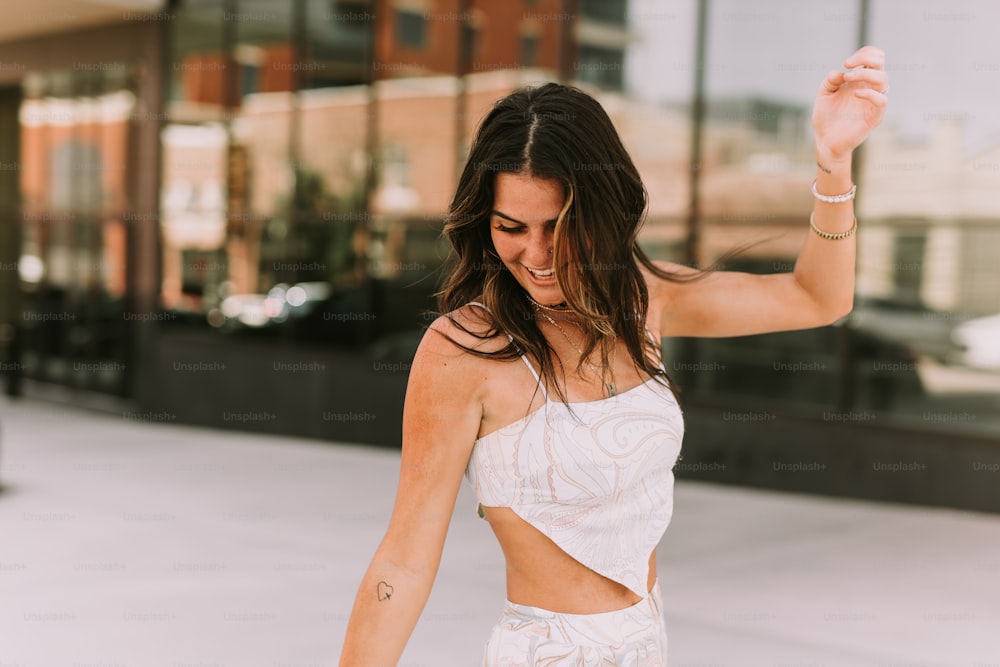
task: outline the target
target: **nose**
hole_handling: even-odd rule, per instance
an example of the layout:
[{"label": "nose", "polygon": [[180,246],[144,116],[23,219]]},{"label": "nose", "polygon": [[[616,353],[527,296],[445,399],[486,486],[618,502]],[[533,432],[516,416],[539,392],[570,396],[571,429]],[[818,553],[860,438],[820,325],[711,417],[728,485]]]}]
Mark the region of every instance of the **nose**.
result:
[{"label": "nose", "polygon": [[541,269],[550,267],[551,262],[553,243],[553,233],[550,231],[539,231],[532,234],[527,243],[524,254],[525,258],[525,263],[532,268]]}]

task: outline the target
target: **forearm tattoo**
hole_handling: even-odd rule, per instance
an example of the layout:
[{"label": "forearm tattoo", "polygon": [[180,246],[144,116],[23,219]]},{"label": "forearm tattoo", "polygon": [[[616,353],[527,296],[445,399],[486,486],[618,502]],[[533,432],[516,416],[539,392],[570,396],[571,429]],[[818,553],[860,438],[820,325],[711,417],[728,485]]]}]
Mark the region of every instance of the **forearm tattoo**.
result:
[{"label": "forearm tattoo", "polygon": [[819,169],[828,174],[832,174],[832,170],[829,169],[817,161],[817,165]]},{"label": "forearm tattoo", "polygon": [[393,587],[384,581],[379,581],[377,588],[377,597],[380,602],[383,601],[390,600],[393,593]]}]

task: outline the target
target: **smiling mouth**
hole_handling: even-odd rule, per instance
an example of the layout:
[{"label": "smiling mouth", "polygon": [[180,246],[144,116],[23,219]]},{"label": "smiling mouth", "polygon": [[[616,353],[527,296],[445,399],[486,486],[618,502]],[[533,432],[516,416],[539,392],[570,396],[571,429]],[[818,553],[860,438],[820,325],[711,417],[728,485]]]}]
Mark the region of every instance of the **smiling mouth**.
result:
[{"label": "smiling mouth", "polygon": [[527,267],[523,267],[534,276],[541,279],[548,279],[554,277],[554,269],[551,268],[543,271],[538,270],[534,270]]}]

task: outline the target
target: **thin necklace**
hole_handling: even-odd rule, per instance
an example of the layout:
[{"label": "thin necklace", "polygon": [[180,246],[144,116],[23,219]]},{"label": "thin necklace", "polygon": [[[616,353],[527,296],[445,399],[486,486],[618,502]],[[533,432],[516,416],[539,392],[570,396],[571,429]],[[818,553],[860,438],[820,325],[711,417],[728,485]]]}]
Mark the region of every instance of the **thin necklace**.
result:
[{"label": "thin necklace", "polygon": [[[590,367],[595,376],[602,377],[597,368],[586,359],[584,359],[582,349],[578,347],[568,334],[556,321],[540,309],[538,313],[559,330],[567,341],[578,353],[586,365]],[[617,392],[613,379],[613,369],[614,357],[616,350],[616,346],[613,346],[610,362],[611,366],[611,381],[604,383],[609,397],[615,396]]]},{"label": "thin necklace", "polygon": [[527,299],[537,308],[551,311],[556,312],[565,312],[569,310],[568,306],[567,306],[565,301],[555,305],[556,306],[546,306],[534,300],[531,296],[526,294]]}]

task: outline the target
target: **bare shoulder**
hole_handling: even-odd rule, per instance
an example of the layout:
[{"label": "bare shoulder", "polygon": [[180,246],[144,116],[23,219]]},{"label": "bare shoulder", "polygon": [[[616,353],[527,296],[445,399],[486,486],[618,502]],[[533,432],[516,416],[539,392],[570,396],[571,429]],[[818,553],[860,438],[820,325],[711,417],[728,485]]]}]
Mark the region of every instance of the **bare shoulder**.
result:
[{"label": "bare shoulder", "polygon": [[463,355],[469,358],[468,364],[481,358],[467,352],[471,350],[483,352],[494,352],[508,345],[508,339],[497,331],[489,311],[477,305],[469,304],[440,316],[430,325],[421,345],[427,344],[430,349],[446,355],[449,350],[455,355]]},{"label": "bare shoulder", "polygon": [[411,368],[409,385],[433,385],[439,397],[454,394],[468,400],[482,399],[483,388],[482,383],[490,371],[489,360],[472,353],[474,351],[490,353],[502,349],[510,341],[496,331],[489,312],[474,305],[467,305],[454,311],[441,315],[430,324],[418,347]]}]

